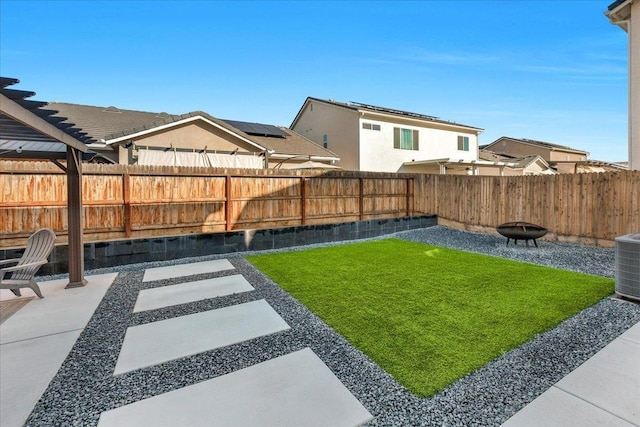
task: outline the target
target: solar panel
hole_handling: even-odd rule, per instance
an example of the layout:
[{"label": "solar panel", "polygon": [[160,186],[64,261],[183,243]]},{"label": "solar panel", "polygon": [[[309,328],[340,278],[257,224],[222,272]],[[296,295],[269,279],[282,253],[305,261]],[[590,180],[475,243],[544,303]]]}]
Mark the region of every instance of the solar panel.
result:
[{"label": "solar panel", "polygon": [[247,122],[227,120],[222,120],[225,122],[247,134],[256,136],[279,137],[284,138],[288,136],[286,133],[276,126],[264,124]]}]

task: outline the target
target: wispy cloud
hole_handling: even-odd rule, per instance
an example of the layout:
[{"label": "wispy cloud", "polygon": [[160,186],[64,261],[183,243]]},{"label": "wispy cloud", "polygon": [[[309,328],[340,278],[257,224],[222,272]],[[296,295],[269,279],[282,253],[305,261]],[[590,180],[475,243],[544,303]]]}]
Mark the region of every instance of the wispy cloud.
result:
[{"label": "wispy cloud", "polygon": [[485,53],[474,53],[459,51],[449,51],[445,52],[420,48],[411,48],[392,56],[398,60],[409,61],[421,63],[458,65],[488,63],[496,63],[500,62],[504,59],[495,54]]}]

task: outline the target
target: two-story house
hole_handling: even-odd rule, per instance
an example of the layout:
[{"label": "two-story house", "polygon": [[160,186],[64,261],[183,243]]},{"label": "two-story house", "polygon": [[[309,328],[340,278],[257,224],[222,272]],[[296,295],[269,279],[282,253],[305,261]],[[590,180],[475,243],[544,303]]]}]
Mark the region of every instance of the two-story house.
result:
[{"label": "two-story house", "polygon": [[308,97],[290,126],[292,130],[334,152],[341,158],[338,165],[345,169],[367,171],[398,172],[397,171],[443,173],[444,168],[456,166],[464,173],[478,162],[478,136],[484,129],[442,120],[431,116],[352,102],[347,103]]},{"label": "two-story house", "polygon": [[629,119],[628,123],[629,165],[629,170],[640,170],[640,1],[636,0],[617,0],[608,6],[608,10],[604,13],[609,19],[611,23],[618,26],[628,34],[628,61],[629,65],[628,88],[628,96],[629,102],[628,113]]}]

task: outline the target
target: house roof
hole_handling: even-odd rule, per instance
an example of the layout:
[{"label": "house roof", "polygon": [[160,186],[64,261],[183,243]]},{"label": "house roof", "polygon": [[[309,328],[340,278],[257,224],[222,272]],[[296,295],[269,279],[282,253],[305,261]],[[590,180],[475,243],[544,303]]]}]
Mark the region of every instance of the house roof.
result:
[{"label": "house roof", "polygon": [[374,113],[378,113],[413,119],[441,124],[463,127],[479,131],[483,131],[483,129],[476,127],[439,119],[437,117],[411,112],[366,104],[355,102],[341,102],[330,99],[328,100],[312,97],[308,97],[305,101],[291,124],[292,129],[299,118],[306,105],[311,101],[319,102],[340,107],[343,108],[354,111],[360,111]]},{"label": "house roof", "polygon": [[[333,152],[323,147],[295,132],[290,129],[283,127],[277,127],[285,136],[247,134],[236,127],[243,124],[257,124],[255,123],[243,122],[227,120],[219,120],[230,128],[264,147],[266,149],[273,151],[278,154],[291,155],[307,155],[317,157],[332,157],[337,160],[339,156]],[[262,125],[266,127],[272,125]]]},{"label": "house roof", "polygon": [[174,121],[180,117],[179,115],[120,109],[114,106],[104,107],[55,102],[48,104],[47,108],[59,111],[58,116],[65,116],[76,123],[81,128],[95,139],[102,141],[107,141],[116,137],[116,135],[122,136],[133,133],[138,130],[151,128]]},{"label": "house roof", "polygon": [[616,1],[610,4],[607,9],[609,10],[607,11],[611,11],[615,9],[624,3],[628,1],[630,2],[632,0],[616,0]]},{"label": "house roof", "polygon": [[495,141],[479,148],[484,149],[488,149],[499,142],[504,140],[508,140],[529,145],[540,147],[548,149],[552,151],[564,151],[581,154],[588,155],[589,153],[585,151],[576,149],[570,147],[552,143],[541,141],[523,138],[516,138],[504,136],[499,138]]},{"label": "house roof", "polygon": [[489,150],[483,149],[479,149],[479,158],[483,160],[498,162],[504,162],[513,163],[515,168],[525,168],[537,161],[541,162],[547,167],[549,167],[548,163],[539,155],[531,155],[520,157],[512,156],[504,153],[500,154]]},{"label": "house roof", "polygon": [[48,103],[26,99],[35,96],[35,92],[7,88],[20,82],[16,78],[0,77],[0,157],[23,158],[48,158],[53,159],[66,158],[67,146],[73,147],[83,153],[88,153],[87,143],[92,142],[91,137],[75,124],[66,122],[63,118],[53,116],[57,111],[42,108]]},{"label": "house roof", "polygon": [[[152,132],[188,121],[201,119],[207,121],[228,132],[248,141],[260,150],[270,150],[283,155],[304,155],[329,158],[337,160],[338,156],[334,153],[320,146],[289,129],[264,124],[218,119],[203,111],[195,111],[180,115],[174,114],[149,112],[121,109],[114,107],[101,107],[64,103],[50,103],[48,108],[56,109],[63,115],[71,118],[87,133],[97,139],[107,143],[116,143],[125,142],[127,138],[138,134]],[[261,131],[268,128],[272,134]],[[246,129],[250,134],[240,129]],[[249,130],[256,129],[256,133]]]},{"label": "house roof", "polygon": [[618,26],[625,31],[629,33],[630,27],[629,29],[630,23],[629,22],[631,14],[631,6],[634,2],[634,0],[617,0],[608,6],[608,8],[605,14],[609,19],[610,23]]}]

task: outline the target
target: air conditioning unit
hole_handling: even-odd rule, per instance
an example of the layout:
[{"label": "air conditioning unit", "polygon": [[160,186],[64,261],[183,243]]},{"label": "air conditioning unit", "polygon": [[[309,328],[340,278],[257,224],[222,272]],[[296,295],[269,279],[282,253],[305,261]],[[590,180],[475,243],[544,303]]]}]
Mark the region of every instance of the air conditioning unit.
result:
[{"label": "air conditioning unit", "polygon": [[616,283],[615,288],[617,294],[633,299],[640,300],[640,233],[636,233],[615,238],[615,279]]}]

